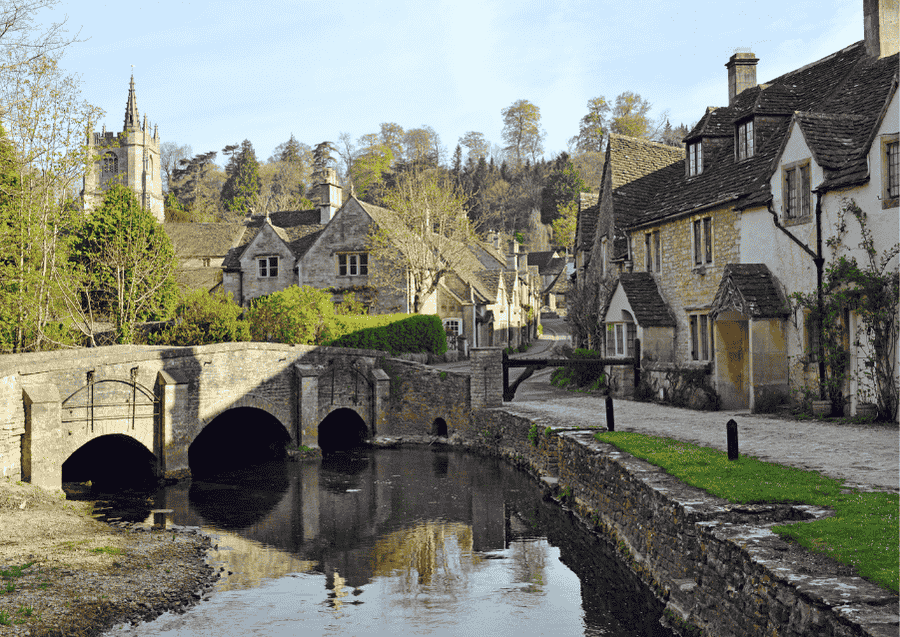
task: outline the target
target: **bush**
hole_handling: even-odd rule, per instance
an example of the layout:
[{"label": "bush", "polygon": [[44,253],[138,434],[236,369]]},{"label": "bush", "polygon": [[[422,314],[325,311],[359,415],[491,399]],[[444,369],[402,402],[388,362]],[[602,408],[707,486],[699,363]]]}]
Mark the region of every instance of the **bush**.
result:
[{"label": "bush", "polygon": [[337,325],[334,306],[329,293],[307,286],[292,286],[267,296],[255,299],[252,303],[248,317],[252,340],[259,341],[292,344],[321,344],[334,336],[337,331]]},{"label": "bush", "polygon": [[[325,344],[333,346],[387,351],[393,354],[412,352],[427,352],[437,355],[445,353],[447,349],[446,335],[441,319],[435,315],[390,315],[385,317],[341,317],[342,329],[350,329],[354,326],[366,326],[347,333]],[[381,320],[388,320],[385,325],[371,325]],[[404,317],[397,321],[398,316]]]},{"label": "bush", "polygon": [[150,344],[180,346],[190,346],[214,343],[247,341],[250,337],[249,324],[240,318],[243,310],[228,296],[221,292],[211,294],[201,290],[195,290],[182,297],[175,313],[176,319],[174,323],[155,333],[148,334],[146,341]]}]

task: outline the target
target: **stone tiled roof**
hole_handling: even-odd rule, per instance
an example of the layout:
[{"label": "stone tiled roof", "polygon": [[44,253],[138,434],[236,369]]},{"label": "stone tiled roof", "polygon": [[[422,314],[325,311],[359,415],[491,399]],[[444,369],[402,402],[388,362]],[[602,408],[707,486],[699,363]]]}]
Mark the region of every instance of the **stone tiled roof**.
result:
[{"label": "stone tiled roof", "polygon": [[732,106],[709,110],[686,139],[717,135],[727,129],[725,122],[734,130],[734,124],[751,115],[766,115],[771,117],[756,120],[755,156],[739,161],[735,159],[733,138],[722,134],[723,143],[703,151],[712,153],[704,160],[704,172],[694,177],[686,178],[683,166],[674,165],[630,183],[628,188],[644,191],[633,197],[619,196],[615,215],[632,219],[629,228],[637,228],[701,209],[730,203],[739,209],[765,204],[771,197],[769,182],[785,144],[792,120],[798,123],[815,157],[826,169],[825,188],[852,184],[868,178],[865,156],[870,145],[873,128],[883,115],[885,105],[896,87],[897,55],[876,61],[866,56],[864,45],[860,42],[807,66],[782,76],[767,84],[748,89],[736,97]]},{"label": "stone tiled roof", "polygon": [[224,256],[240,239],[245,227],[243,223],[177,223],[171,222],[163,224],[163,228],[170,239],[176,254],[180,258],[199,258]]},{"label": "stone tiled roof", "polygon": [[557,274],[565,267],[566,259],[562,257],[555,257],[556,251],[543,251],[541,252],[529,252],[527,258],[527,264],[530,266],[538,266],[538,271],[541,276],[552,276]]},{"label": "stone tiled roof", "polygon": [[495,303],[498,299],[499,284],[501,273],[499,270],[481,270],[474,274],[485,291],[485,297],[489,303]]},{"label": "stone tiled roof", "polygon": [[[652,274],[647,272],[639,272],[637,273],[625,273],[620,276],[619,283],[625,293],[637,324],[643,327],[676,327],[676,322],[668,306],[663,299]],[[604,308],[604,317],[606,312]]]},{"label": "stone tiled roof", "polygon": [[[309,248],[324,228],[320,222],[320,214],[318,210],[304,210],[302,211],[281,211],[270,214],[269,219],[274,231],[288,246],[295,258],[300,258]],[[229,251],[223,262],[224,270],[240,270],[240,259],[247,247],[257,235],[265,222],[265,217],[257,216],[245,220],[246,229],[237,245]]]},{"label": "stone tiled roof", "polygon": [[788,306],[774,277],[765,264],[726,264],[723,277],[710,310],[712,317],[726,311],[733,310],[752,318],[782,318],[788,315]]},{"label": "stone tiled roof", "polygon": [[222,281],[222,270],[218,268],[199,268],[183,269],[179,268],[175,274],[176,283],[184,290],[197,290],[202,289],[208,291],[214,291],[220,288]]}]

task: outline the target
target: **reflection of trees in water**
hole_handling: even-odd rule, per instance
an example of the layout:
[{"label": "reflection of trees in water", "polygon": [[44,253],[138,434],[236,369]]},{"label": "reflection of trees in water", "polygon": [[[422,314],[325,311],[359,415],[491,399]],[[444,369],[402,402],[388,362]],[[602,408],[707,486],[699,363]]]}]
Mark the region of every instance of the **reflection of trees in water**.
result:
[{"label": "reflection of trees in water", "polygon": [[549,557],[547,553],[548,545],[544,539],[521,539],[510,543],[510,558],[512,562],[512,582],[525,584],[525,588],[520,588],[520,592],[535,593],[542,593],[546,584],[545,567]]},{"label": "reflection of trees in water", "polygon": [[422,522],[412,527],[393,532],[378,539],[374,547],[375,575],[389,577],[393,576],[394,583],[404,593],[417,594],[427,588],[431,594],[439,594],[455,597],[462,594],[467,585],[468,575],[482,559],[473,550],[472,526],[457,523],[437,522]]}]

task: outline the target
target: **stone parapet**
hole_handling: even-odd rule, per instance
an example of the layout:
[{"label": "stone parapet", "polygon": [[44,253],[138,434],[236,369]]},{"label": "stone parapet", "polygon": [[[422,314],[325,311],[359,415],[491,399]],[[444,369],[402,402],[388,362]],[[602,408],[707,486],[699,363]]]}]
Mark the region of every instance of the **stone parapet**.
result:
[{"label": "stone parapet", "polygon": [[470,349],[471,365],[471,402],[473,409],[499,407],[503,401],[503,375],[502,348],[496,347],[478,347]]}]

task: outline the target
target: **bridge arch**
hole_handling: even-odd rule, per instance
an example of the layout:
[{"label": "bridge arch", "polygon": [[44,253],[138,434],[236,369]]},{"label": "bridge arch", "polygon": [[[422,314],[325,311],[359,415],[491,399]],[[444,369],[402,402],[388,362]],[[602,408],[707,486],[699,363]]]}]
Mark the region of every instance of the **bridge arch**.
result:
[{"label": "bridge arch", "polygon": [[371,435],[370,430],[364,418],[354,409],[347,407],[343,407],[332,410],[321,422],[318,428],[318,443],[323,452],[342,450],[362,446]]},{"label": "bridge arch", "polygon": [[251,408],[260,410],[267,413],[281,423],[291,440],[295,442],[296,436],[290,425],[295,420],[293,416],[289,405],[280,404],[254,393],[248,393],[236,399],[221,402],[213,408],[205,418],[201,419],[200,426],[197,431],[197,436],[212,422],[228,411],[239,408]]},{"label": "bridge arch", "polygon": [[127,434],[114,433],[99,435],[88,440],[65,458],[61,465],[62,482],[91,482],[95,491],[117,491],[123,488],[151,488],[157,481],[158,459],[141,441]]},{"label": "bridge arch", "polygon": [[188,465],[193,476],[201,478],[284,457],[286,446],[292,441],[289,432],[282,422],[269,411],[254,406],[236,405],[209,420],[187,448]]}]

